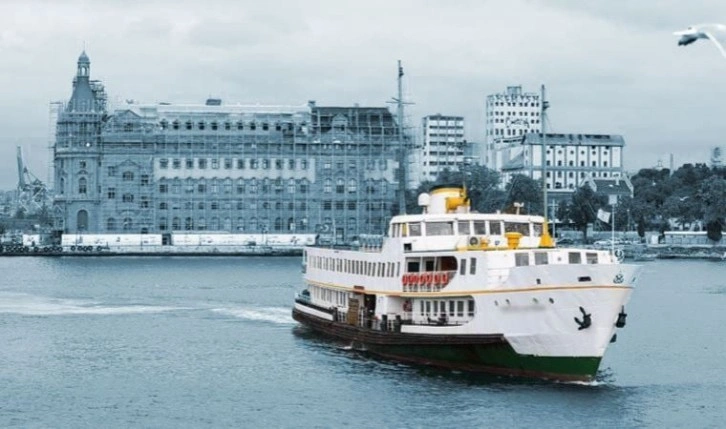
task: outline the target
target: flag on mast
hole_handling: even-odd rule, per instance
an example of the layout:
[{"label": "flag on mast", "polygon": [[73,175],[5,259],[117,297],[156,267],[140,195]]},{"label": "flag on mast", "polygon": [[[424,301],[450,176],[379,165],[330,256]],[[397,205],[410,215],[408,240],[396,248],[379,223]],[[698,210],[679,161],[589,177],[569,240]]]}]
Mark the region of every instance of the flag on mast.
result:
[{"label": "flag on mast", "polygon": [[605,223],[609,223],[610,217],[610,212],[608,212],[602,209],[598,209],[597,215],[597,219]]},{"label": "flag on mast", "polygon": [[398,77],[403,77],[404,75],[403,69],[399,61],[399,72]]}]

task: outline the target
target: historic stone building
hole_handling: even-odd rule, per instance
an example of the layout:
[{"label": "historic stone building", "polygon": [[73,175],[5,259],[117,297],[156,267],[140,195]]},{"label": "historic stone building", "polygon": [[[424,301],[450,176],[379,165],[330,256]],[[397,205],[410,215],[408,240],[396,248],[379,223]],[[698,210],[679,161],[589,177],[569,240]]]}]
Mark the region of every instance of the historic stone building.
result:
[{"label": "historic stone building", "polygon": [[57,230],[69,233],[168,233],[176,231],[213,231],[257,233],[310,233],[335,235],[338,241],[349,241],[362,234],[382,234],[394,209],[398,184],[399,139],[396,122],[386,107],[321,107],[312,102],[298,106],[258,106],[228,105],[216,98],[199,105],[157,104],[128,104],[111,112],[107,111],[103,86],[90,78],[90,62],[84,52],[79,59],[72,97],[59,115],[54,153],[56,193],[54,208]]}]

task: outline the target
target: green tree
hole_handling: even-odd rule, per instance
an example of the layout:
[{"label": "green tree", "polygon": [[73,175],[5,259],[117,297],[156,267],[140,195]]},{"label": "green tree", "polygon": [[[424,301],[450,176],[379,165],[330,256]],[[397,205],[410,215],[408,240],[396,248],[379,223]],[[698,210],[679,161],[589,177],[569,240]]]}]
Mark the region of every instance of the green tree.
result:
[{"label": "green tree", "polygon": [[588,186],[584,186],[575,190],[567,207],[566,215],[569,220],[576,228],[582,232],[584,241],[587,242],[587,225],[595,221],[597,210],[601,207],[605,205],[605,197],[597,194]]},{"label": "green tree", "polygon": [[513,176],[511,180],[507,185],[505,190],[506,198],[505,202],[507,211],[512,211],[511,208],[515,202],[524,203],[524,208],[523,213],[540,215],[544,213],[543,208],[543,204],[542,185],[540,181],[536,181],[525,175],[518,174]]}]

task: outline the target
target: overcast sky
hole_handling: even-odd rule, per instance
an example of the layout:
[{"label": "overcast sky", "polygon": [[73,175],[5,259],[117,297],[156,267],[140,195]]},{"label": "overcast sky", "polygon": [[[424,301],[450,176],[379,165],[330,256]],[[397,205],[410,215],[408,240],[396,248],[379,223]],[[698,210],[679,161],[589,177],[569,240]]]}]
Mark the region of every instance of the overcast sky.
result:
[{"label": "overcast sky", "polygon": [[103,80],[112,102],[130,99],[146,102],[200,103],[212,95],[230,103],[302,105],[313,98],[320,105],[384,105],[396,92],[396,60],[403,60],[406,98],[415,103],[407,112],[409,125],[419,127],[421,116],[437,113],[465,116],[469,141],[483,141],[485,96],[520,83],[526,91],[538,91],[541,83],[547,86],[551,132],[624,134],[626,168],[631,171],[655,165],[660,158],[667,165],[669,152],[674,154],[676,166],[686,162],[707,162],[712,146],[726,146],[726,61],[711,43],[703,40],[681,48],[672,32],[700,22],[726,22],[726,0],[636,0],[569,1],[563,0],[442,1],[406,0],[329,1],[191,0],[22,1],[2,0],[0,5],[0,90],[2,94],[0,121],[0,189],[12,189],[17,182],[15,146],[23,146],[31,170],[42,180],[47,180],[50,159],[49,102],[69,99],[77,59],[84,47],[91,60],[91,78]]}]

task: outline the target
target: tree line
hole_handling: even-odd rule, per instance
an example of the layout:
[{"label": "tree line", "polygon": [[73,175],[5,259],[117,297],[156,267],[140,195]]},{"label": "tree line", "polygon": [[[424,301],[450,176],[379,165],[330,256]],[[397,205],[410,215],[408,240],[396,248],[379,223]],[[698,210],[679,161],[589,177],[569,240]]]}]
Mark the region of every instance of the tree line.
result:
[{"label": "tree line", "polygon": [[[710,168],[704,164],[685,164],[672,173],[667,169],[642,169],[629,178],[633,185],[633,197],[621,197],[616,208],[615,227],[619,231],[635,229],[642,238],[646,231],[663,231],[672,229],[671,223],[675,222],[679,227],[700,230],[705,229],[711,241],[719,241],[726,226],[726,168]],[[445,170],[439,174],[436,180],[421,183],[416,190],[407,191],[407,213],[420,213],[416,198],[420,193],[429,191],[433,186],[447,184],[466,185],[473,211],[488,213],[499,211],[512,213],[516,210],[514,203],[523,203],[520,213],[542,215],[543,211],[541,182],[522,175],[515,175],[509,183],[502,188],[501,174],[482,166],[467,165],[454,172]],[[560,202],[554,215],[558,223],[582,231],[586,240],[587,225],[596,222],[598,209],[611,210],[606,194],[594,192],[589,186],[582,186],[574,191],[568,200]]]}]

